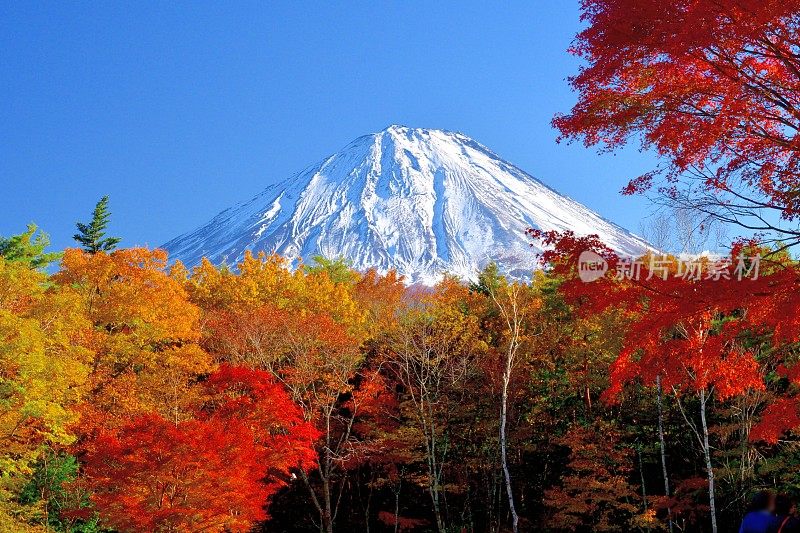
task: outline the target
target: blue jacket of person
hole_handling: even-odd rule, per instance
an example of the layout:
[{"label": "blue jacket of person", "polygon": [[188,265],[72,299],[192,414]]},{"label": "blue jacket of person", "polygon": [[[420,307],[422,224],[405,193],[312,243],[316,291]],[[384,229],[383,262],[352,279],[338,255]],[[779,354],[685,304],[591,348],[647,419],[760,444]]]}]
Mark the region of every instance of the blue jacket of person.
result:
[{"label": "blue jacket of person", "polygon": [[773,526],[777,518],[766,510],[759,511],[753,511],[746,514],[741,524],[739,533],[767,533],[771,526]]}]

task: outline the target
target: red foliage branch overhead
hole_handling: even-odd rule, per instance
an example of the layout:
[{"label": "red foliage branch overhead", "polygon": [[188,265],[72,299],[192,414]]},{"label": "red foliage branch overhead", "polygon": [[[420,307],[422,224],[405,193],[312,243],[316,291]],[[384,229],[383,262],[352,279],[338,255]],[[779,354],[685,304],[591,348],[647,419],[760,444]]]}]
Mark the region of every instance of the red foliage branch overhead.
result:
[{"label": "red foliage branch overhead", "polygon": [[[588,145],[598,145],[615,150],[633,138],[656,150],[668,164],[662,170],[668,181],[660,191],[678,200],[717,214],[726,220],[772,229],[770,222],[744,218],[758,209],[774,210],[788,220],[800,216],[800,140],[796,137],[800,124],[800,3],[796,0],[691,0],[671,3],[660,0],[583,0],[583,19],[589,26],[578,35],[571,51],[587,63],[569,82],[580,96],[572,111],[553,120],[563,139],[580,139]],[[650,188],[659,172],[654,171],[631,181],[624,191],[631,194]],[[693,190],[677,186],[689,176]]]}]

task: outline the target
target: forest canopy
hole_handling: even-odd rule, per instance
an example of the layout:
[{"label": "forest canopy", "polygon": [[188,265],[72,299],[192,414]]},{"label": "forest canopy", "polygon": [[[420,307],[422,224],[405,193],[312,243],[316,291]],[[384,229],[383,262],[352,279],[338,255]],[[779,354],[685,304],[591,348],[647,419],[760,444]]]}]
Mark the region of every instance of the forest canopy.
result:
[{"label": "forest canopy", "polygon": [[526,283],[507,280],[490,264],[473,284],[447,277],[429,291],[406,287],[395,274],[355,273],[335,259],[293,270],[278,256],[248,256],[234,270],[205,263],[190,271],[158,250],[64,251],[58,271],[44,274],[33,261],[0,258],[0,357],[2,377],[0,525],[8,531],[251,531],[495,531],[518,530],[589,531],[702,530],[715,521],[726,531],[739,521],[751,492],[764,487],[796,493],[797,345],[800,323],[797,264],[785,254],[772,258],[755,280],[647,276],[647,257],[641,282],[609,275],[589,284],[579,280],[572,254],[583,248],[608,253],[599,242],[566,234],[549,234],[548,267]]}]

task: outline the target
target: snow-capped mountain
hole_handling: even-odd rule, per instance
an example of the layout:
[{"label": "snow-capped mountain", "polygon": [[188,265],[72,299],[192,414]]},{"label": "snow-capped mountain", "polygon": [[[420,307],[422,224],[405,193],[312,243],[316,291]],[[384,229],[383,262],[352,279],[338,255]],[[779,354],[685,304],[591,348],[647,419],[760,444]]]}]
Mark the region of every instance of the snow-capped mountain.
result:
[{"label": "snow-capped mountain", "polygon": [[193,267],[205,256],[215,263],[236,264],[247,250],[275,252],[293,260],[309,261],[315,255],[349,260],[357,271],[374,267],[382,272],[395,268],[410,283],[432,284],[446,272],[471,280],[490,261],[495,261],[505,273],[517,278],[527,278],[536,266],[536,248],[532,248],[524,230],[531,227],[547,230],[572,230],[580,235],[597,234],[612,248],[622,254],[639,254],[649,247],[645,241],[547,186],[468,137],[458,133],[429,129],[415,129],[393,125],[383,131],[357,138],[339,152],[285,180],[271,186],[247,202],[221,212],[208,223],[163,245],[173,258]]}]

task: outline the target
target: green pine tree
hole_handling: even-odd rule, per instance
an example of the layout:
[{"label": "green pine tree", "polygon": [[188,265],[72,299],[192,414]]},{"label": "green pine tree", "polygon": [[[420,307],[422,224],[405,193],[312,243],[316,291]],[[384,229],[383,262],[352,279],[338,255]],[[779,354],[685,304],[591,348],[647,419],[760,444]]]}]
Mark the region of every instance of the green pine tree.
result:
[{"label": "green pine tree", "polygon": [[[78,479],[79,463],[74,456],[56,452],[47,447],[35,466],[30,479],[18,496],[19,502],[24,505],[37,506],[39,510],[38,521],[49,531],[76,533],[97,533],[105,530],[100,527],[97,515],[92,508],[90,496],[80,485],[75,483]],[[64,514],[65,510],[73,511],[84,510],[80,519],[74,513]]]},{"label": "green pine tree", "polygon": [[478,293],[488,297],[494,290],[496,292],[503,282],[503,277],[500,273],[498,266],[494,261],[490,261],[479,274],[477,283],[472,281],[469,285],[470,292]]},{"label": "green pine tree", "polygon": [[105,237],[105,231],[108,225],[110,214],[108,210],[109,197],[104,195],[96,205],[94,209],[91,222],[87,224],[77,222],[77,228],[79,232],[72,237],[79,243],[80,243],[85,251],[92,254],[102,251],[107,252],[114,250],[121,239],[116,237]]},{"label": "green pine tree", "polygon": [[329,259],[321,255],[316,255],[312,257],[313,264],[304,266],[307,273],[315,273],[326,272],[330,280],[336,283],[354,284],[358,281],[359,275],[352,268],[352,263],[344,258]]},{"label": "green pine tree", "polygon": [[57,252],[47,252],[43,251],[50,245],[49,237],[46,233],[39,231],[37,235],[38,226],[35,223],[29,223],[25,232],[8,238],[0,237],[0,254],[6,261],[10,262],[23,263],[30,268],[38,269],[47,267],[51,263],[59,259],[61,254]]}]

